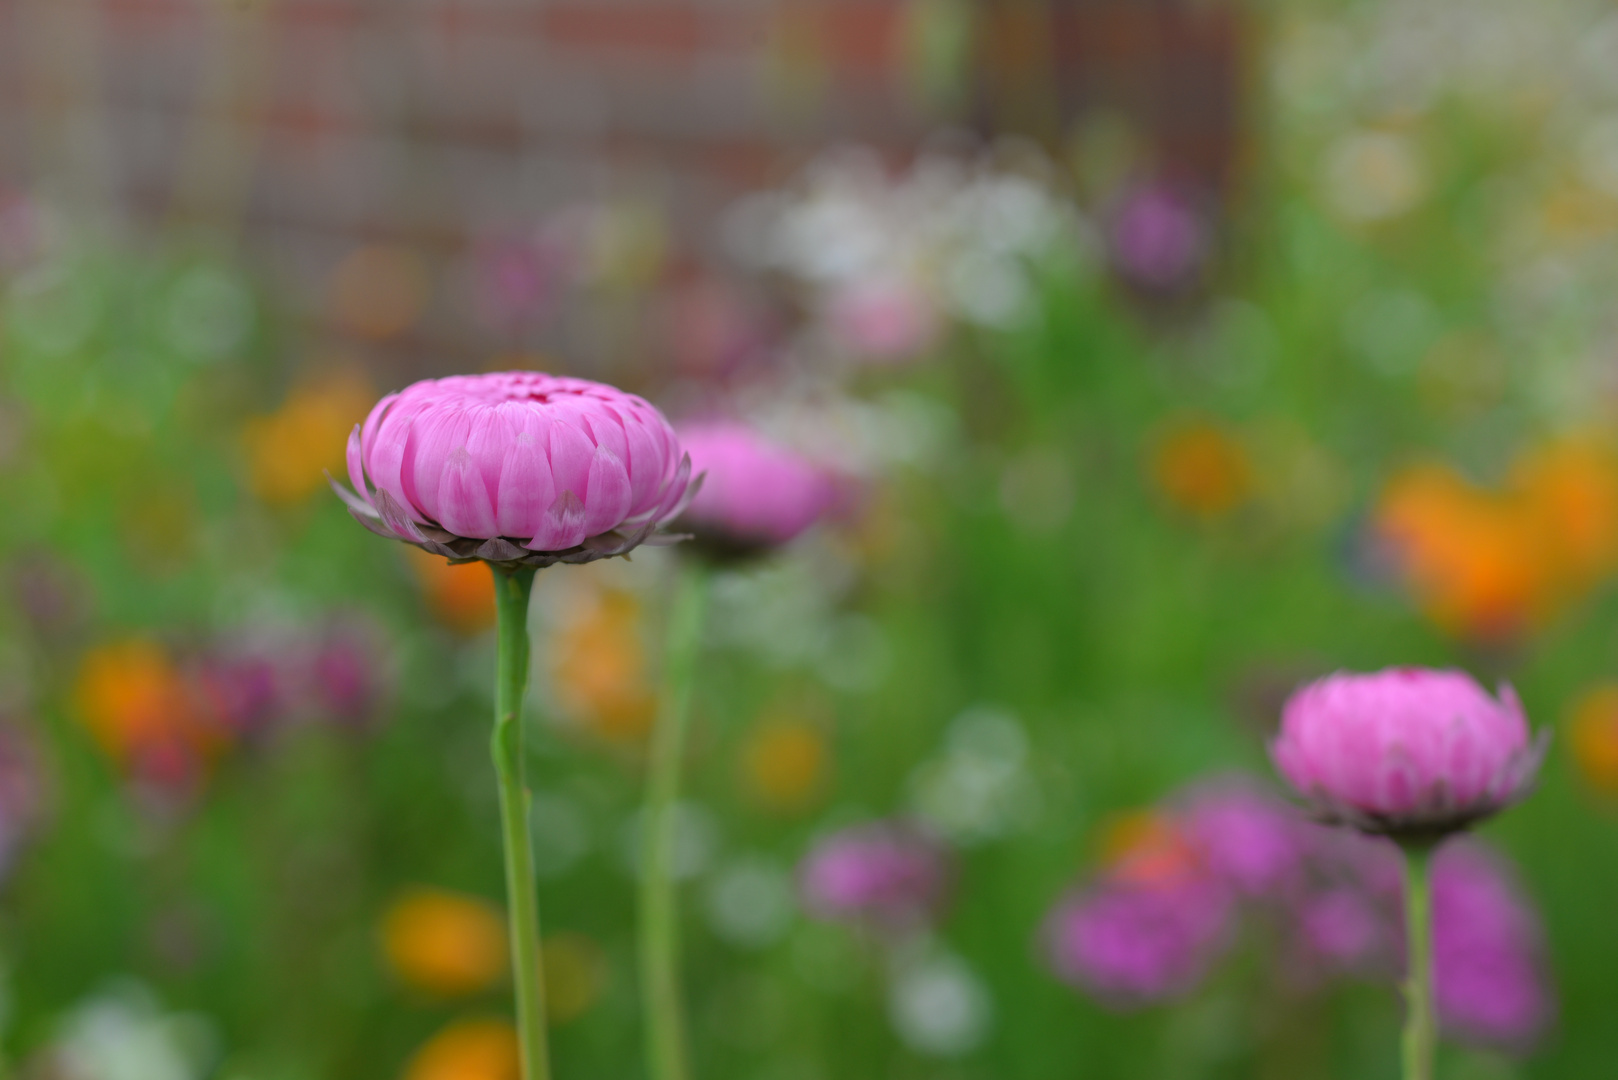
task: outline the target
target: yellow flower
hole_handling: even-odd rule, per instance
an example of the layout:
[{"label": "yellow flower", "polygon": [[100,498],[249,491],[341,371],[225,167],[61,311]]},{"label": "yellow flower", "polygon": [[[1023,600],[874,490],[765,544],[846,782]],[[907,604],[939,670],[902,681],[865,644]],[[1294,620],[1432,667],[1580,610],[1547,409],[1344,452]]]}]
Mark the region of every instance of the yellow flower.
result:
[{"label": "yellow flower", "polygon": [[596,594],[595,601],[557,635],[551,646],[553,686],[562,709],[591,731],[612,741],[638,743],[649,734],[656,714],[657,698],[650,681],[642,635],[640,602],[633,594],[617,588],[603,588]]},{"label": "yellow flower", "polygon": [[508,966],[506,934],[501,913],[493,905],[476,897],[434,888],[413,888],[396,899],[383,916],[381,930],[383,951],[392,970],[408,985],[432,993],[447,996],[475,993],[493,985],[505,975]]},{"label": "yellow flower", "polygon": [[403,1080],[519,1080],[520,1064],[518,1041],[515,1029],[505,1020],[488,1018],[456,1021],[435,1034],[411,1059],[403,1074]]},{"label": "yellow flower", "polygon": [[1597,791],[1610,796],[1618,796],[1618,683],[1597,685],[1580,697],[1571,710],[1569,747],[1575,763],[1586,782]]},{"label": "yellow flower", "polygon": [[276,412],[248,420],[240,435],[247,459],[249,487],[264,501],[278,505],[295,503],[326,487],[325,473],[346,476],[346,443],[354,424],[362,420],[376,397],[366,381],[355,374],[341,374],[295,389]]},{"label": "yellow flower", "polygon": [[1241,505],[1252,494],[1253,482],[1251,463],[1245,450],[1225,428],[1206,420],[1193,418],[1176,422],[1158,440],[1151,454],[1151,474],[1159,491],[1177,508],[1203,518],[1220,517]]},{"label": "yellow flower", "polygon": [[496,611],[493,581],[489,568],[480,562],[451,564],[443,557],[409,546],[406,551],[429,609],[438,620],[459,633],[473,635],[495,625]]},{"label": "yellow flower", "polygon": [[823,789],[828,768],[828,753],[825,738],[817,725],[798,719],[779,717],[762,720],[749,734],[742,749],[741,761],[745,784],[755,798],[769,808],[787,812],[805,809]]},{"label": "yellow flower", "polygon": [[590,936],[577,932],[563,932],[544,938],[542,949],[547,1014],[552,1025],[564,1024],[581,1016],[598,1001],[608,982],[609,966],[601,947]]}]

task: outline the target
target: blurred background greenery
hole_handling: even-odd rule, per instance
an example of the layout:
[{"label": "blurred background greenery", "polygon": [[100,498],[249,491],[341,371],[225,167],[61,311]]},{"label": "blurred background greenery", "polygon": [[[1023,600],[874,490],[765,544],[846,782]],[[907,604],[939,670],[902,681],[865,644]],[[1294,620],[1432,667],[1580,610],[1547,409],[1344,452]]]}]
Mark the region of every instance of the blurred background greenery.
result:
[{"label": "blurred background greenery", "polygon": [[[1618,922],[1618,456],[1613,288],[1618,281],[1618,14],[1596,0],[1226,3],[886,3],[536,5],[414,5],[6,0],[0,205],[0,551],[7,591],[0,607],[0,1068],[40,1080],[500,1080],[513,1075],[495,792],[486,755],[494,608],[483,567],[451,567],[360,530],[325,486],[351,427],[379,395],[420,376],[520,366],[607,378],[679,415],[732,410],[836,469],[848,492],[838,515],[785,553],[717,581],[680,835],[696,1071],[737,1080],[1392,1077],[1399,999],[1387,979],[1291,985],[1258,932],[1186,997],[1120,1013],[1061,983],[1041,954],[1040,925],[1064,889],[1094,873],[1132,816],[1198,779],[1238,772],[1269,780],[1265,743],[1285,692],[1311,675],[1399,663],[1454,665],[1517,686],[1534,721],[1557,733],[1539,793],[1483,833],[1514,861],[1543,922],[1557,1019],[1533,1048],[1446,1047],[1446,1078],[1598,1077],[1618,1050]],[[558,1074],[569,1080],[630,1076],[640,1068],[631,902],[641,759],[656,700],[669,553],[543,572],[536,595],[531,773]],[[954,853],[954,889],[934,928],[905,936],[808,917],[793,872],[819,836],[893,815],[923,821]]]}]

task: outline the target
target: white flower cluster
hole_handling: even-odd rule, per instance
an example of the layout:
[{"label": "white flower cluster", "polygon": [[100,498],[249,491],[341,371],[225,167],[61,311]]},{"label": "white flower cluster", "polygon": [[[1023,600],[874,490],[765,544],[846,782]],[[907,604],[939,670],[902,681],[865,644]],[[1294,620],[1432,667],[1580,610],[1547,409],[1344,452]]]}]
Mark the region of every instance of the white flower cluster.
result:
[{"label": "white flower cluster", "polygon": [[922,155],[908,170],[892,172],[870,151],[845,149],[814,162],[796,185],[751,196],[733,208],[723,227],[728,252],[748,270],[780,275],[804,290],[811,312],[836,347],[863,360],[903,360],[927,350],[948,318],[993,327],[1012,325],[1029,316],[1034,306],[1033,268],[1042,259],[1086,253],[1094,246],[1086,219],[1056,187],[1045,167],[1018,170],[943,154]]}]

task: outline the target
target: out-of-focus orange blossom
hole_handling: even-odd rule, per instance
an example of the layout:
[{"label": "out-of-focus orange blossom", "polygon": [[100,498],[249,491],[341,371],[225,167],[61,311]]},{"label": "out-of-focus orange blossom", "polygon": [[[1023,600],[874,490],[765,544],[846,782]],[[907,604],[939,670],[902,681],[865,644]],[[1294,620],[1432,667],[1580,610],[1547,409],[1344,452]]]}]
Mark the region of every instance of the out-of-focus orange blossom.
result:
[{"label": "out-of-focus orange blossom", "polygon": [[651,682],[643,637],[641,604],[633,593],[609,586],[598,591],[592,603],[585,606],[568,625],[562,627],[551,644],[552,678],[557,699],[564,712],[590,731],[614,742],[639,743],[649,734],[657,711],[657,697]]},{"label": "out-of-focus orange blossom", "polygon": [[472,635],[493,626],[497,618],[493,580],[489,568],[481,562],[450,564],[445,558],[410,546],[406,552],[429,609],[439,621],[459,633]]},{"label": "out-of-focus orange blossom", "polygon": [[1099,844],[1100,863],[1108,875],[1117,881],[1148,886],[1169,885],[1200,872],[1200,862],[1195,848],[1187,839],[1171,817],[1150,809],[1118,815],[1103,827]]},{"label": "out-of-focus orange blossom", "polygon": [[1207,419],[1191,418],[1175,422],[1158,437],[1150,453],[1150,474],[1156,488],[1176,508],[1202,518],[1215,518],[1229,513],[1247,500],[1253,492],[1253,470],[1248,453],[1227,429]]},{"label": "out-of-focus orange blossom", "polygon": [[212,721],[168,654],[158,644],[137,638],[94,647],[82,660],[75,685],[75,701],[82,720],[101,748],[123,768],[132,769],[159,783],[186,783],[228,743],[226,732]]},{"label": "out-of-focus orange blossom", "polygon": [[1606,795],[1618,796],[1618,684],[1607,683],[1590,689],[1575,702],[1570,713],[1568,746],[1579,772],[1592,788]]},{"label": "out-of-focus orange blossom", "polygon": [[817,725],[801,719],[780,716],[763,718],[748,734],[741,750],[742,775],[748,792],[759,802],[772,809],[788,812],[806,809],[824,789],[829,762],[826,739]]},{"label": "out-of-focus orange blossom", "polygon": [[492,905],[479,898],[445,890],[422,887],[409,890],[392,903],[381,919],[381,942],[388,964],[401,980],[412,987],[438,995],[455,996],[483,991],[504,977],[508,966],[506,933],[501,913]]},{"label": "out-of-focus orange blossom", "polygon": [[406,1066],[402,1080],[520,1080],[520,1059],[517,1033],[510,1023],[502,1019],[483,1018],[456,1021],[440,1031],[419,1049]]},{"label": "out-of-focus orange blossom", "polygon": [[1518,460],[1505,491],[1476,487],[1448,466],[1427,464],[1404,469],[1387,483],[1373,516],[1373,528],[1391,547],[1397,567],[1421,608],[1442,628],[1459,635],[1488,640],[1509,638],[1543,623],[1618,568],[1618,460],[1599,443],[1569,440],[1533,450]]},{"label": "out-of-focus orange blossom", "polygon": [[370,340],[386,340],[407,331],[418,321],[427,301],[430,285],[427,267],[420,255],[404,246],[377,244],[358,248],[343,259],[334,270],[330,282],[329,301],[332,318],[338,328],[358,337]]},{"label": "out-of-focus orange blossom", "polygon": [[564,1024],[580,1017],[596,1003],[607,986],[610,968],[605,954],[599,945],[586,934],[575,932],[562,932],[545,938],[542,945],[547,1014],[552,1024]]},{"label": "out-of-focus orange blossom", "polygon": [[346,443],[354,424],[364,419],[376,396],[365,378],[349,373],[324,378],[294,389],[276,412],[248,420],[240,434],[247,461],[249,487],[264,501],[278,505],[295,503],[326,487],[325,473],[346,476]]}]

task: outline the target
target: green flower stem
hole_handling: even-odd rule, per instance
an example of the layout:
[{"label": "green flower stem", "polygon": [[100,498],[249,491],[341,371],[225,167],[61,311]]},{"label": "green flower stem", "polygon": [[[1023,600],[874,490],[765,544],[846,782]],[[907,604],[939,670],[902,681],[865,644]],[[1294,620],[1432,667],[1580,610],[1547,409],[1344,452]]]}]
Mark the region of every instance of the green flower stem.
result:
[{"label": "green flower stem", "polygon": [[1402,1045],[1404,1080],[1432,1080],[1436,1045],[1436,1029],[1433,998],[1431,892],[1430,870],[1432,847],[1424,844],[1411,844],[1403,846],[1407,940],[1406,1019]]},{"label": "green flower stem", "polygon": [[529,793],[524,778],[522,706],[527,680],[530,654],[527,619],[535,568],[521,567],[508,571],[490,563],[494,580],[498,618],[498,650],[495,722],[490,746],[499,782],[508,903],[509,932],[523,1080],[550,1080],[537,896],[529,828]]},{"label": "green flower stem", "polygon": [[640,884],[640,959],[643,1005],[648,1029],[647,1060],[650,1080],[688,1080],[689,1072],[679,978],[679,950],[673,868],[676,806],[693,683],[707,593],[708,571],[692,559],[680,560],[667,637],[664,696],[649,753]]}]

